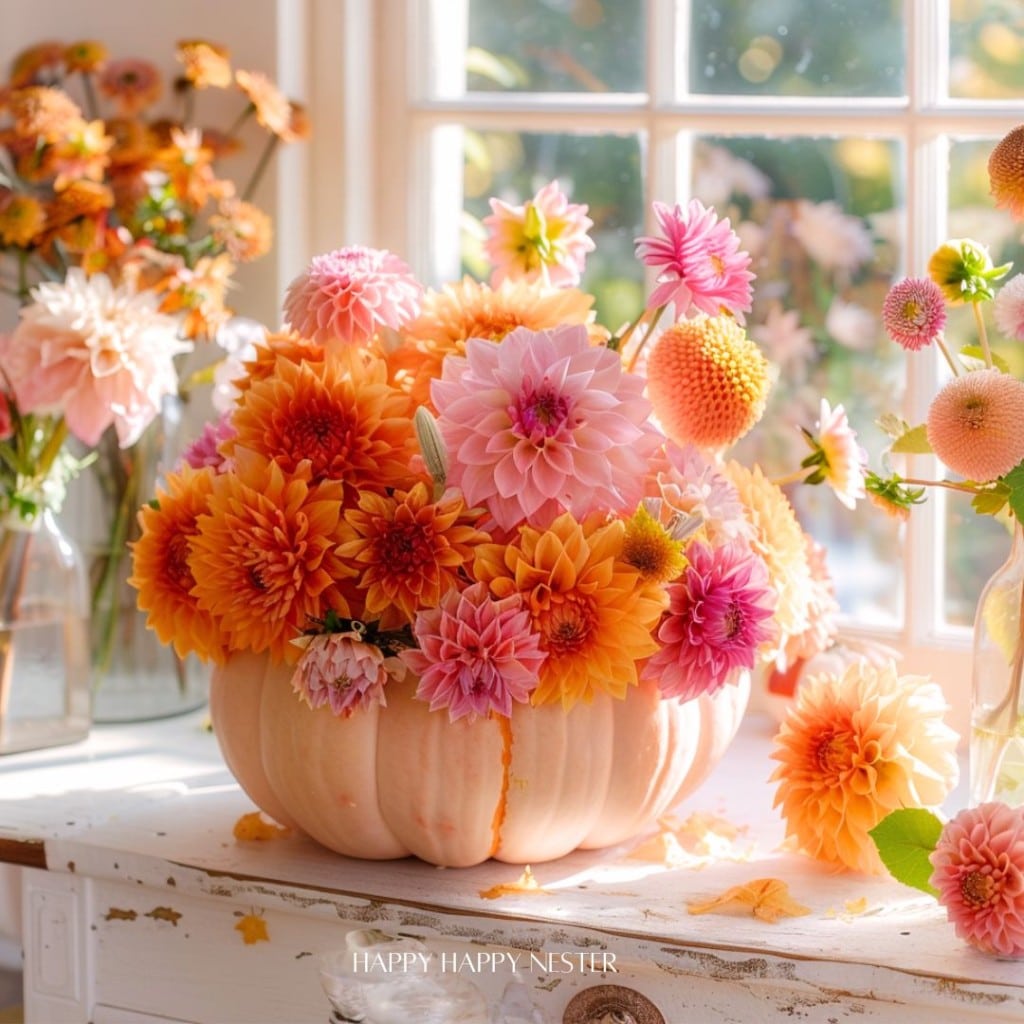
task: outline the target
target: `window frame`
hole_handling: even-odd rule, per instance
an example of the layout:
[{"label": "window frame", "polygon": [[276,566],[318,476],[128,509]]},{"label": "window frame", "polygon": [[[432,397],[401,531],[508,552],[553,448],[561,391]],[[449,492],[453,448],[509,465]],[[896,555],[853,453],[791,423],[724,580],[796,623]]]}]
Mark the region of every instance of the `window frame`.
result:
[{"label": "window frame", "polygon": [[[444,63],[450,74],[465,43],[451,28],[467,0],[444,0],[444,14],[431,20],[430,0],[313,0],[317,24],[344,22],[343,69],[331,62],[322,33],[314,46],[313,78],[319,95],[344,93],[342,177],[344,198],[334,204],[346,238],[395,250],[423,275],[432,264],[456,273],[455,246],[441,226],[461,210],[461,150],[457,166],[445,161],[444,147],[432,144],[440,127],[465,125],[520,131],[638,131],[647,135],[648,155],[644,171],[648,205],[651,197],[680,202],[688,198],[688,165],[680,134],[839,135],[841,127],[902,142],[905,161],[905,243],[901,273],[920,273],[928,256],[946,235],[948,191],[946,177],[950,139],[999,137],[1020,118],[1021,100],[977,101],[948,97],[949,0],[905,0],[906,96],[875,99],[688,96],[677,84],[686,84],[688,52],[672,47],[677,25],[688,23],[690,0],[647,0],[647,93],[614,95],[548,93],[428,94],[432,39],[448,51]],[[845,621],[842,635],[885,643],[900,654],[904,671],[931,675],[945,685],[962,733],[966,730],[971,630],[942,623],[942,563],[944,519],[942,495],[931,491],[926,504],[913,510],[902,545],[905,592],[902,624],[894,628],[867,628]],[[921,423],[941,375],[938,358],[908,359],[904,417]],[[313,153],[314,195],[337,181],[339,168]],[[936,477],[939,470],[932,458],[914,457],[913,475]],[[311,242],[327,227],[315,218]],[[321,249],[337,246],[336,235]]]}]

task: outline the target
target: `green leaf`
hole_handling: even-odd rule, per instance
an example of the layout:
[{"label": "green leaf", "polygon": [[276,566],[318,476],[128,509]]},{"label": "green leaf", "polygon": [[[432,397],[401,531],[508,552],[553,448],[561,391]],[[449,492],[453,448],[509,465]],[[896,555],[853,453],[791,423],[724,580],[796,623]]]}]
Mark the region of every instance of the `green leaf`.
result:
[{"label": "green leaf", "polygon": [[971,502],[972,508],[979,514],[996,516],[1007,503],[1009,496],[1009,489],[1001,483],[993,488],[981,491],[974,496]]},{"label": "green leaf", "polygon": [[[985,366],[985,354],[983,348],[979,346],[971,345],[960,348],[960,355],[967,358],[978,361],[981,366]],[[994,352],[990,352],[993,366],[1005,373],[1011,374],[1009,365],[1004,358]]]},{"label": "green leaf", "polygon": [[927,857],[936,847],[942,828],[942,822],[934,813],[920,808],[907,808],[892,812],[869,832],[878,850],[881,859],[892,876],[901,882],[934,896],[939,895],[929,882],[933,869]]},{"label": "green leaf", "polygon": [[1024,522],[1024,461],[1013,469],[1003,478],[1003,482],[1009,487],[1009,493],[1008,502],[1011,510],[1019,522]]},{"label": "green leaf", "polygon": [[926,424],[921,424],[906,431],[894,441],[891,447],[891,452],[905,454],[929,454],[933,452],[927,437]]}]

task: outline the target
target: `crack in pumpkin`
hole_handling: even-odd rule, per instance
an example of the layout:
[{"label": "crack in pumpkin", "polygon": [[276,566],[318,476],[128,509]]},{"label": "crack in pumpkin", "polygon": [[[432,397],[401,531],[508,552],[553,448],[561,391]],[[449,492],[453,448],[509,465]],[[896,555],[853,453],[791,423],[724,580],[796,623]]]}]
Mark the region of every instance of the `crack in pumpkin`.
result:
[{"label": "crack in pumpkin", "polygon": [[512,735],[510,719],[503,716],[496,716],[502,739],[502,769],[503,773],[501,787],[491,823],[492,839],[489,856],[493,857],[497,852],[500,846],[501,836],[501,830],[505,820],[507,811],[507,801],[510,782],[512,751]]}]

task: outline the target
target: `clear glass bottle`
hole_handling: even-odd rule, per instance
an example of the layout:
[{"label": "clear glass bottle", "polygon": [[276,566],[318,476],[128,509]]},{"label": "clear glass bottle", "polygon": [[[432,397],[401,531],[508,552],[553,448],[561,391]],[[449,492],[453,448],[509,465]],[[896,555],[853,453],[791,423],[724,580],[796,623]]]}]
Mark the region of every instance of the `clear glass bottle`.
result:
[{"label": "clear glass bottle", "polygon": [[1012,544],[1008,559],[991,577],[980,595],[975,619],[972,670],[972,707],[970,757],[970,800],[973,805],[996,799],[1012,806],[1024,805],[1024,526],[1014,519]]},{"label": "clear glass bottle", "polygon": [[13,518],[0,526],[0,755],[75,742],[87,736],[91,723],[91,678],[88,636],[88,592],[85,565],[76,545],[62,532],[53,514],[46,509],[29,525]]}]

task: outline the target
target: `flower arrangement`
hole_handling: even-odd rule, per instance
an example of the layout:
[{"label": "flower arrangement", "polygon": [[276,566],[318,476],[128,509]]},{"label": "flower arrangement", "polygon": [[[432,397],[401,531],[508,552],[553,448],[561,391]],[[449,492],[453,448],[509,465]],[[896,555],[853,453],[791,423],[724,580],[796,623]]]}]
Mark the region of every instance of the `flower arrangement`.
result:
[{"label": "flower arrangement", "polygon": [[[182,71],[173,84],[174,111],[157,110],[166,88],[158,69],[146,60],[111,57],[102,42],[41,43],[16,56],[0,98],[0,287],[23,305],[20,322],[0,346],[0,369],[7,398],[1,421],[0,512],[31,522],[43,507],[59,508],[68,478],[92,460],[110,502],[111,534],[104,555],[93,563],[94,652],[101,670],[112,649],[119,569],[146,483],[141,439],[167,399],[192,385],[181,380],[181,358],[195,342],[215,338],[231,314],[225,297],[237,264],[257,259],[270,250],[271,220],[250,199],[278,144],[306,138],[310,130],[302,107],[289,101],[261,72],[232,68],[228,49],[207,41],[179,42],[175,54]],[[253,117],[267,141],[248,182],[242,187],[221,172],[222,163],[243,147],[242,128]],[[225,131],[205,125],[196,117],[197,101],[214,90],[236,94],[239,116]]]}]

